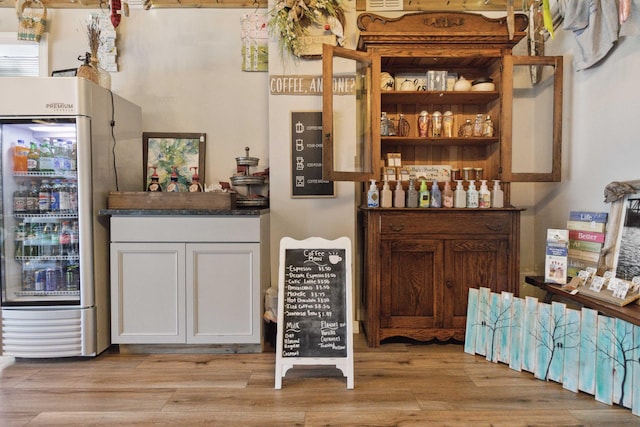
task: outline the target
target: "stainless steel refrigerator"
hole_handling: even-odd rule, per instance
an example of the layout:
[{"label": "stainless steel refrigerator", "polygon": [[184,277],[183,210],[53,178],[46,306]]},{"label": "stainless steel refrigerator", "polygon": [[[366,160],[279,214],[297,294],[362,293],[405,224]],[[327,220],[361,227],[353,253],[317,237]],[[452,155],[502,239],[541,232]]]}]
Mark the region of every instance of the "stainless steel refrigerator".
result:
[{"label": "stainless steel refrigerator", "polygon": [[69,77],[47,78],[0,78],[0,93],[3,99],[0,108],[1,184],[1,257],[2,355],[29,358],[95,356],[110,346],[109,263],[109,239],[108,220],[98,215],[99,210],[106,208],[109,191],[142,191],[142,147],[141,108],[113,93],[81,78]]}]

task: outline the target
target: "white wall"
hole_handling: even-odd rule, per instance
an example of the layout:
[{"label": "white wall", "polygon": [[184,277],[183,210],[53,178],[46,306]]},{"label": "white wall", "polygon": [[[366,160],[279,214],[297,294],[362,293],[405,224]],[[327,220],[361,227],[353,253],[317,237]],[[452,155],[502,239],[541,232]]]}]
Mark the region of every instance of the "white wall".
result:
[{"label": "white wall", "polygon": [[[269,167],[267,99],[267,72],[241,72],[241,57],[240,20],[245,13],[253,13],[253,9],[164,9],[146,10],[134,9],[128,18],[123,18],[118,28],[119,72],[112,74],[112,91],[141,106],[143,113],[143,132],[206,132],[207,140],[205,183],[228,182],[236,167],[235,157],[245,156],[244,146],[251,147],[250,155],[261,159],[256,171]],[[49,70],[72,68],[80,66],[77,56],[87,51],[86,18],[92,10],[49,9]],[[14,8],[2,8],[0,12],[0,31],[17,31],[17,21]]]},{"label": "white wall", "polygon": [[[206,132],[208,137],[206,182],[228,180],[235,167],[235,157],[244,155],[244,146],[251,146],[251,155],[260,158],[259,169],[269,166],[271,171],[271,219],[272,281],[276,283],[279,239],[284,236],[299,238],[314,236],[333,238],[345,235],[353,239],[355,234],[354,188],[352,184],[337,183],[335,199],[290,199],[289,115],[291,111],[321,110],[321,96],[269,96],[268,73],[241,72],[240,18],[246,13],[253,13],[253,9],[160,9],[156,10],[132,10],[130,18],[124,18],[118,30],[121,71],[112,76],[112,91],[141,105],[143,110],[143,130],[148,131]],[[562,183],[512,185],[512,203],[527,209],[523,213],[521,263],[523,274],[543,273],[545,228],[564,226],[569,211],[573,209],[610,210],[603,202],[603,189],[610,181],[640,179],[637,160],[640,156],[637,127],[639,99],[637,71],[640,67],[640,38],[630,37],[619,42],[617,47],[599,67],[579,72],[572,70],[570,57],[565,62],[565,94]],[[89,10],[50,10],[51,29],[49,57],[51,70],[78,66],[77,56],[86,50],[83,21]],[[276,42],[270,42],[270,74],[321,74],[321,61],[281,62]],[[556,39],[546,42],[547,55],[570,55],[574,45],[573,35],[557,31]],[[14,8],[1,8],[0,13],[0,31],[17,31]],[[346,46],[353,48],[355,43],[353,2],[346,2],[348,15],[347,32],[352,34]]]}]

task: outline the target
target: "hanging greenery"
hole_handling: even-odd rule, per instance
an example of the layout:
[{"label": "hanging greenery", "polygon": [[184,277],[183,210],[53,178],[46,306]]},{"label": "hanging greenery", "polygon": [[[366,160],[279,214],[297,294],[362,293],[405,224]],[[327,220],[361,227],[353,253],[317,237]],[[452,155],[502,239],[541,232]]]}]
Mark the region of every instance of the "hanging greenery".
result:
[{"label": "hanging greenery", "polygon": [[345,15],[340,0],[279,0],[269,12],[268,26],[270,34],[279,38],[281,53],[288,52],[296,56],[300,50],[302,38],[307,35],[310,27],[317,26],[336,35],[338,45],[342,45],[344,38]]}]

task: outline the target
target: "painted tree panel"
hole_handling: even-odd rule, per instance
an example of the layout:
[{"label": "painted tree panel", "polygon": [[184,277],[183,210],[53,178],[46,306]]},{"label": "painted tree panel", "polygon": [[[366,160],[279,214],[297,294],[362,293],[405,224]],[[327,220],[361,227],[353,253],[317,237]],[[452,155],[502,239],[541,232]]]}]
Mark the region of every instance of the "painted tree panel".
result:
[{"label": "painted tree panel", "polygon": [[549,364],[552,356],[551,352],[553,343],[553,337],[551,334],[551,327],[552,323],[551,314],[551,304],[539,303],[538,308],[538,313],[537,324],[538,326],[536,338],[536,359],[534,375],[537,379],[548,380],[548,374]]},{"label": "painted tree panel", "polygon": [[634,348],[633,325],[621,319],[615,319],[614,333],[613,336],[614,340],[613,359],[613,401],[614,403],[627,408],[631,408],[631,386],[633,378]]},{"label": "painted tree panel", "polygon": [[580,335],[581,313],[580,311],[567,308],[565,314],[567,321],[567,331],[564,342],[564,353],[563,376],[562,380],[563,388],[578,393],[580,349]]},{"label": "painted tree panel", "polygon": [[480,288],[478,303],[478,326],[476,334],[476,344],[475,349],[476,353],[485,356],[487,355],[488,330],[487,325],[489,321],[490,311],[490,288]]},{"label": "painted tree panel", "polygon": [[550,323],[551,353],[548,372],[547,379],[553,381],[558,382],[562,382],[564,355],[564,341],[567,329],[567,322],[565,313],[566,305],[558,302],[552,302]]},{"label": "painted tree panel", "polygon": [[611,405],[613,401],[613,373],[614,351],[614,342],[613,338],[614,324],[615,319],[605,316],[598,316],[597,327],[596,350],[596,378],[595,399],[600,402]]},{"label": "painted tree panel", "polygon": [[475,354],[476,336],[476,329],[478,313],[478,303],[479,291],[475,288],[470,288],[468,295],[467,313],[464,348],[464,352],[470,354]]},{"label": "painted tree panel", "polygon": [[640,326],[634,326],[634,355],[633,359],[637,362],[633,364],[632,404],[632,413],[635,415],[640,416]]},{"label": "painted tree panel", "polygon": [[538,299],[536,298],[527,296],[525,299],[525,303],[523,320],[522,343],[522,369],[529,372],[534,372],[535,368],[537,351],[536,350],[536,341],[538,325],[537,315],[538,305]]},{"label": "painted tree panel", "polygon": [[509,365],[511,369],[520,372],[522,369],[522,356],[523,330],[522,326],[524,310],[524,300],[520,298],[514,298],[512,302],[511,314],[510,342]]},{"label": "painted tree panel", "polygon": [[580,345],[579,374],[579,390],[594,395],[595,393],[596,352],[597,326],[598,315],[596,310],[586,308],[582,308],[581,313]]},{"label": "painted tree panel", "polygon": [[500,296],[501,302],[501,316],[500,327],[498,335],[499,346],[498,361],[504,363],[509,363],[510,357],[510,339],[512,320],[512,314],[513,294],[508,292],[502,292]]},{"label": "painted tree panel", "polygon": [[490,293],[490,302],[489,317],[486,325],[488,335],[487,352],[486,359],[495,363],[497,362],[500,349],[499,346],[500,345],[499,336],[500,326],[502,322],[502,301],[499,294],[495,293]]}]

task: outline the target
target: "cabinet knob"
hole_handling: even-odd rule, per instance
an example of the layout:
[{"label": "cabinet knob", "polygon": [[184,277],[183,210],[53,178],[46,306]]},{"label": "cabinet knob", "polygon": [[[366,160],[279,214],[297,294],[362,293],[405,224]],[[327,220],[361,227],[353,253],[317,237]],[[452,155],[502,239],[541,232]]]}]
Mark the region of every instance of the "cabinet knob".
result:
[{"label": "cabinet knob", "polygon": [[446,287],[450,289],[452,289],[454,286],[453,282],[450,281],[446,281],[445,284]]},{"label": "cabinet knob", "polygon": [[403,224],[391,224],[390,227],[391,230],[395,232],[397,232],[402,231],[405,227],[405,225]]},{"label": "cabinet knob", "polygon": [[505,225],[504,223],[499,223],[494,225],[490,224],[486,224],[486,227],[492,231],[500,231],[504,229]]}]

